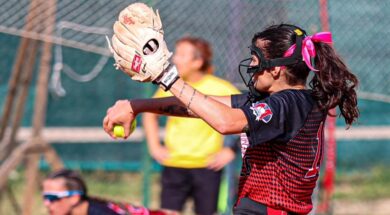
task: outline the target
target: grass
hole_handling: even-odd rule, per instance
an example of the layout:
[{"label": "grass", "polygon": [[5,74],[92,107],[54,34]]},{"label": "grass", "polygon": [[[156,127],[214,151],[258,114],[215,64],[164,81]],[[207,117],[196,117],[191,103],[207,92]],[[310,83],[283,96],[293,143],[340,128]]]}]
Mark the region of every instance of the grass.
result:
[{"label": "grass", "polygon": [[336,183],[335,194],[334,196],[335,200],[340,199],[360,200],[362,201],[386,198],[390,198],[390,169],[385,167],[376,167],[369,170],[362,172],[364,171],[346,173],[344,172],[336,175]]}]

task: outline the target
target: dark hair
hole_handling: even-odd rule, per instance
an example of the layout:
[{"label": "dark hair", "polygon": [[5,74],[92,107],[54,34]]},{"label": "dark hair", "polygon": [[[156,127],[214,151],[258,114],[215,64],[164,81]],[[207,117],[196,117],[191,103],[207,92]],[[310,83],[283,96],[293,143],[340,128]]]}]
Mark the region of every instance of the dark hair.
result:
[{"label": "dark hair", "polygon": [[82,199],[87,199],[88,197],[87,192],[87,188],[85,183],[81,176],[81,175],[74,171],[66,169],[63,169],[56,171],[49,174],[46,178],[47,179],[57,179],[61,178],[65,180],[65,187],[69,190],[78,190],[83,192]]},{"label": "dark hair", "polygon": [[200,69],[202,71],[206,73],[207,74],[212,74],[213,72],[212,63],[212,59],[213,55],[211,46],[210,45],[206,40],[199,38],[187,36],[180,39],[176,42],[176,45],[179,44],[183,42],[187,42],[194,46],[195,48],[195,52],[194,54],[196,58],[199,58],[203,60],[203,63]]},{"label": "dark hair", "polygon": [[[329,110],[339,105],[340,113],[345,119],[346,124],[349,126],[359,117],[359,111],[357,107],[357,97],[355,89],[358,84],[358,79],[348,68],[341,58],[330,45],[320,42],[314,42],[316,53],[314,60],[315,67],[319,70],[314,76],[309,85],[312,89],[312,94],[317,101],[320,108],[329,114]],[[264,41],[262,47],[259,47],[267,59],[281,58],[284,54],[296,41],[296,34],[292,25],[281,24],[283,25],[274,25],[267,28],[263,31],[255,34],[252,40],[253,45],[258,40]],[[309,74],[310,70],[303,60],[293,65],[286,66],[286,77],[288,84],[294,85],[297,84],[305,84]],[[300,28],[295,26],[295,28]]]},{"label": "dark hair", "polygon": [[81,201],[85,201],[85,200],[97,202],[98,203],[107,204],[109,203],[114,204],[124,210],[127,211],[127,209],[130,204],[123,203],[119,203],[114,201],[104,199],[104,198],[93,196],[88,196],[87,193],[87,188],[85,183],[80,174],[74,171],[66,169],[61,169],[50,174],[45,178],[48,179],[57,179],[61,178],[65,180],[65,187],[69,190],[78,190],[83,192],[83,195],[81,195]]}]

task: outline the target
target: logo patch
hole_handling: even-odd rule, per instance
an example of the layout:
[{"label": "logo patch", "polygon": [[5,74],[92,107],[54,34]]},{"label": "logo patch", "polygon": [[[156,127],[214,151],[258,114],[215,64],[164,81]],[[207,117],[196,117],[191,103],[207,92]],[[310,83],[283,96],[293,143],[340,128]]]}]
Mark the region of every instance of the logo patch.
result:
[{"label": "logo patch", "polygon": [[124,24],[131,25],[136,23],[132,20],[132,18],[126,15],[125,16],[124,14],[123,19]]},{"label": "logo patch", "polygon": [[249,108],[254,112],[252,113],[256,116],[256,120],[259,121],[261,120],[262,121],[265,123],[267,123],[272,119],[272,115],[273,115],[272,111],[268,105],[269,104],[258,102],[252,104],[252,107]]},{"label": "logo patch", "polygon": [[133,61],[132,62],[131,69],[135,72],[139,73],[141,66],[142,62],[142,58],[138,55],[134,55]]}]

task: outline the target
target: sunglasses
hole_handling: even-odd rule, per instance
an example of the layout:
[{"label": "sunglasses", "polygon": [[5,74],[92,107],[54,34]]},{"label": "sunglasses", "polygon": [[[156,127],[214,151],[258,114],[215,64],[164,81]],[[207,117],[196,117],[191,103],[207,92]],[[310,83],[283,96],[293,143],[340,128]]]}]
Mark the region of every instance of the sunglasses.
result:
[{"label": "sunglasses", "polygon": [[62,199],[65,198],[77,195],[83,195],[83,192],[78,190],[70,190],[70,191],[52,192],[44,192],[43,195],[43,199],[48,201],[50,202],[54,202]]}]

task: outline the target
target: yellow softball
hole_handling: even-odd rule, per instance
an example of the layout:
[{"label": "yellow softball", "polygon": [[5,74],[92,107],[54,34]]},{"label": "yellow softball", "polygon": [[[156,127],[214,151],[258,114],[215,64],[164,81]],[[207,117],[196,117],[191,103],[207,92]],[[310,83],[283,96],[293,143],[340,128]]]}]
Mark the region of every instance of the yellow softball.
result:
[{"label": "yellow softball", "polygon": [[[123,138],[125,135],[124,127],[120,125],[115,125],[113,129],[114,136],[118,138]],[[136,119],[135,121],[134,119],[131,125],[130,131],[130,135],[132,134],[135,129],[137,125]]]}]

